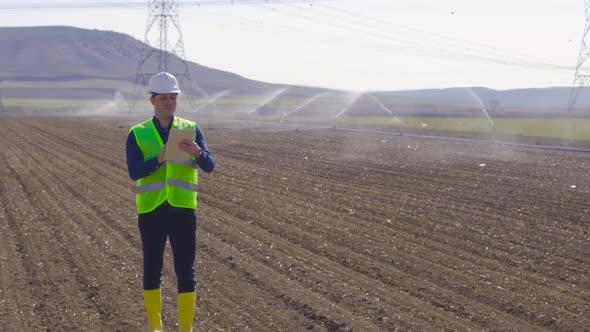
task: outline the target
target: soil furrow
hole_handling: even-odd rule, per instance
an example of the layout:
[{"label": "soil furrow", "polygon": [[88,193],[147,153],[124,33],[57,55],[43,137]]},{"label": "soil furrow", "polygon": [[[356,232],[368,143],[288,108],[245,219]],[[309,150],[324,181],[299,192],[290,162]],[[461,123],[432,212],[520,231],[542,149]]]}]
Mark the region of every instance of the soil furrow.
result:
[{"label": "soil furrow", "polygon": [[[201,176],[199,200],[200,250],[197,260],[198,296],[195,327],[200,331],[316,331],[528,330],[585,331],[590,324],[586,314],[590,308],[590,256],[585,244],[589,242],[590,162],[585,154],[397,137],[324,130],[299,130],[236,126],[203,127],[217,164],[215,172]],[[133,199],[133,185],[125,168],[125,141],[132,119],[35,118],[0,116],[0,276],[0,319],[9,330],[144,330],[146,321],[141,296],[141,252]],[[170,251],[167,247],[163,281],[164,324],[169,328],[175,326],[175,281]]]}]

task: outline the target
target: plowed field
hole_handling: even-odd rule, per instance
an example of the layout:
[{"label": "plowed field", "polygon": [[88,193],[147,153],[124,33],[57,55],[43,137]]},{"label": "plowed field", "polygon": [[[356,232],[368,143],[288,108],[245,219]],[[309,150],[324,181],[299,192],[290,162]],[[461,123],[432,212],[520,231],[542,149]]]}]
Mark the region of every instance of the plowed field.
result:
[{"label": "plowed field", "polygon": [[[201,174],[199,214],[198,293],[195,331],[544,331],[589,331],[590,323],[590,154],[453,142],[319,130],[211,125],[202,126],[217,163],[213,174]],[[141,281],[141,251],[134,204],[134,183],[127,175],[124,143],[131,121],[102,121],[70,118],[0,117],[0,324],[2,331],[146,331],[146,318],[144,314]],[[176,283],[168,248],[163,281],[164,325],[174,331]]]}]

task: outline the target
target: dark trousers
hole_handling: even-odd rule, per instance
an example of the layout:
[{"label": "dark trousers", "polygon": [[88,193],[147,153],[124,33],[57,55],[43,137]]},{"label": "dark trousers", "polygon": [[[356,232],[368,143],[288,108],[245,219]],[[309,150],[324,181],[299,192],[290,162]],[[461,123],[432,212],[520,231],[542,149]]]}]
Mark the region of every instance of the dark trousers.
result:
[{"label": "dark trousers", "polygon": [[197,247],[196,243],[198,226],[195,210],[189,209],[172,207],[168,203],[164,203],[153,211],[138,216],[138,223],[141,236],[143,253],[143,290],[148,290],[160,288],[160,284],[166,240],[169,239],[173,254],[175,271],[177,279],[178,293],[196,292],[196,283],[195,262]]}]

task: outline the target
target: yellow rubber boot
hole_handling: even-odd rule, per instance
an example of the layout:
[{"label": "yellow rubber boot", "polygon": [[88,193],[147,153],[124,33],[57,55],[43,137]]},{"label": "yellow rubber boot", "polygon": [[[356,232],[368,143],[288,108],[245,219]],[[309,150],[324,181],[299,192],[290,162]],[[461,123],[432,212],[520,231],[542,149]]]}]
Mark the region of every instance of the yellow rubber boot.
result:
[{"label": "yellow rubber boot", "polygon": [[178,332],[191,332],[194,317],[196,294],[195,292],[186,292],[178,294],[177,302],[178,314]]},{"label": "yellow rubber boot", "polygon": [[162,332],[161,310],[162,310],[161,294],[161,290],[159,289],[148,290],[144,290],[144,300],[147,314],[149,320],[150,332]]}]

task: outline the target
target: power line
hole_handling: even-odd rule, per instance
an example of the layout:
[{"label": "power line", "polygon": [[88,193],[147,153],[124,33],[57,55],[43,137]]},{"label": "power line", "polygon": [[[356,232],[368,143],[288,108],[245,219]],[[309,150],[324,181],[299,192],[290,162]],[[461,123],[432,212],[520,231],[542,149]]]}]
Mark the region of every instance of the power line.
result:
[{"label": "power line", "polygon": [[[321,4],[316,4],[312,7],[294,4],[284,7],[291,7],[298,10],[294,11],[283,7],[268,5],[262,9],[291,18],[287,20],[283,19],[278,23],[266,20],[262,21],[255,16],[247,15],[243,17],[238,16],[229,23],[219,24],[222,28],[231,23],[238,25],[240,30],[254,31],[266,35],[279,35],[285,38],[302,39],[308,42],[317,41],[321,46],[338,45],[391,55],[391,51],[384,50],[382,46],[396,47],[395,54],[399,55],[427,57],[442,60],[449,58],[456,60],[475,60],[479,62],[548,71],[570,72],[574,67],[554,63],[547,59],[536,58],[533,56],[516,54],[512,51],[500,49],[497,47],[430,32],[394,23],[366,15],[361,12],[354,12],[328,5],[325,1]],[[317,25],[330,28],[338,32],[345,32],[346,37],[338,35],[330,35],[329,29],[317,29]],[[354,39],[355,35],[362,37],[362,42]],[[301,32],[308,32],[305,36]]]},{"label": "power line", "polygon": [[[265,8],[276,13],[340,30],[346,32],[346,37],[335,36],[319,29],[313,30],[313,24],[299,24],[295,26],[262,21],[248,17],[237,17],[232,23],[239,24],[240,29],[276,36],[296,32],[288,38],[305,38],[305,41],[315,41],[324,46],[328,43],[335,45],[345,45],[349,48],[355,48],[380,53],[386,52],[379,47],[385,43],[398,46],[396,54],[401,55],[419,56],[439,58],[444,55],[464,58],[513,66],[547,70],[569,71],[573,68],[567,66],[545,62],[545,60],[530,61],[529,56],[513,56],[508,53],[484,44],[471,42],[396,24],[390,24],[404,29],[411,32],[419,32],[432,35],[440,39],[444,39],[442,43],[416,38],[410,40],[406,38],[394,37],[401,35],[389,29],[385,24],[375,24],[379,19],[357,13],[347,12],[348,15],[359,15],[359,17],[343,17],[324,12],[314,12],[320,7],[328,7],[324,5],[316,5],[314,10],[308,10],[308,7],[295,7],[306,12],[296,13],[289,11],[282,11],[274,7]],[[364,38],[362,43],[353,40],[351,32]],[[304,37],[301,37],[301,32],[310,33]],[[332,6],[332,10],[343,11]],[[453,43],[444,43],[445,39]],[[220,26],[226,27],[226,23]]]},{"label": "power line", "polygon": [[[22,10],[31,11],[54,10],[69,10],[92,9],[127,8],[145,8],[145,1],[127,1],[121,2],[107,1],[105,2],[55,2],[47,3],[43,2],[31,3],[26,3],[16,2],[0,4],[0,10]],[[201,1],[178,1],[179,6],[208,6],[231,5],[253,5],[269,3],[269,0],[205,0]],[[309,3],[311,0],[282,0],[281,3]]]},{"label": "power line", "polygon": [[[571,71],[573,67],[554,63],[550,60],[520,54],[481,43],[461,39],[398,24],[375,17],[325,4],[316,5],[312,7],[306,6],[313,1],[293,0],[231,0],[183,1],[174,1],[180,6],[252,5],[288,4],[301,11],[283,10],[279,9],[275,6],[262,6],[265,10],[269,10],[312,23],[293,27],[277,24],[273,24],[264,31],[264,27],[251,25],[244,27],[257,30],[267,34],[276,34],[287,29],[299,32],[314,25],[321,25],[334,28],[347,33],[349,37],[355,35],[363,37],[368,51],[385,52],[378,43],[386,44],[397,47],[396,54],[411,56],[419,56],[440,59],[451,58],[455,60],[463,59],[488,63],[552,71]],[[102,2],[90,1],[82,3],[69,1],[65,2],[42,3],[30,4],[16,2],[0,5],[0,11],[6,9],[44,9],[49,10],[103,8],[137,8],[145,6],[145,1],[114,1]],[[322,39],[321,44],[333,43],[337,40],[331,38]],[[318,39],[322,31],[318,31],[306,39]],[[341,42],[353,47],[355,43],[342,39]],[[243,20],[253,21],[250,17]],[[143,58],[140,63],[148,60]],[[327,2],[328,0],[320,1],[315,2]]]},{"label": "power line", "polygon": [[[449,56],[454,58],[459,57],[475,60],[514,66],[547,70],[572,71],[572,67],[553,63],[527,55],[515,55],[513,51],[500,50],[497,47],[460,39],[393,23],[358,12],[354,12],[326,4],[314,5],[315,11],[306,10],[305,14],[290,12],[286,15],[296,16],[302,19],[318,24],[339,28],[393,44],[399,47],[399,54],[416,55],[415,50],[420,55],[431,57]],[[84,9],[107,8],[137,8],[145,6],[145,2],[133,1],[117,1],[100,2],[82,2],[25,3],[16,2],[0,5],[0,10],[9,9],[45,10],[50,9]],[[264,4],[289,4],[293,6],[300,4],[309,4],[311,0],[279,0],[275,1],[263,0],[214,0],[186,1],[177,1],[179,6],[245,5]],[[436,43],[423,38],[415,39],[402,38],[408,34],[397,34],[391,30],[392,27],[412,33],[417,33],[428,38],[436,38]],[[328,2],[317,0],[313,2]],[[275,7],[273,11],[280,12]],[[315,14],[314,18],[308,14]]]},{"label": "power line", "polygon": [[[384,28],[375,25],[376,19],[367,16],[363,16],[357,12],[353,13],[340,10],[351,17],[342,17],[326,11],[315,17],[310,16],[309,14],[318,14],[306,9],[305,14],[301,13],[294,13],[291,11],[286,15],[295,16],[314,23],[363,34],[372,38],[386,41],[395,45],[399,46],[398,54],[416,55],[415,51],[420,52],[417,54],[429,57],[439,57],[441,54],[454,57],[459,56],[463,58],[513,66],[537,69],[550,70],[571,71],[572,67],[540,61],[531,61],[531,57],[519,58],[512,55],[501,54],[492,54],[493,52],[489,50],[476,49],[473,45],[458,45],[435,43],[413,39],[403,38],[390,31],[384,31]],[[431,33],[429,34],[451,40],[460,40],[451,37],[447,37],[439,34]],[[274,11],[279,12],[279,9],[273,8]],[[318,9],[322,5],[313,7]],[[410,52],[411,47],[414,51]]]},{"label": "power line", "polygon": [[[497,47],[478,42],[453,37],[400,24],[394,23],[378,18],[369,16],[359,12],[354,12],[326,4],[320,4],[313,7],[317,10],[329,11],[326,15],[334,18],[351,22],[375,29],[378,31],[385,30],[389,34],[395,34],[396,32],[390,28],[400,29],[407,32],[414,33],[433,39],[436,44],[445,46],[448,49],[468,49],[472,51],[481,52],[491,59],[495,60],[504,58],[507,61],[517,63],[529,63],[536,66],[564,70],[571,70],[569,66],[557,65],[548,59],[534,58],[528,54],[517,54],[515,51],[503,50]],[[433,42],[425,41],[429,43],[424,45],[430,46]],[[334,11],[341,16],[333,15]],[[467,52],[460,52],[464,54],[471,54]]]}]

